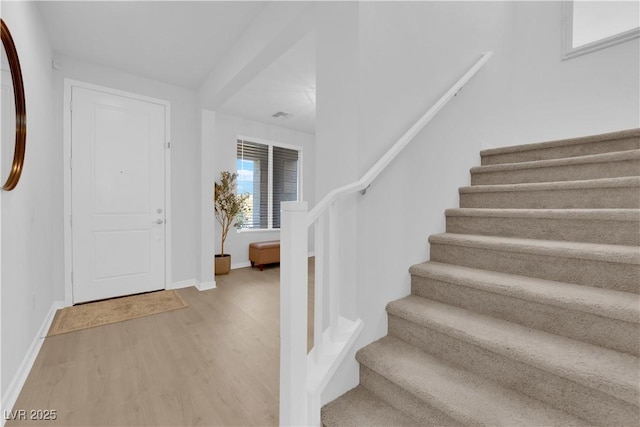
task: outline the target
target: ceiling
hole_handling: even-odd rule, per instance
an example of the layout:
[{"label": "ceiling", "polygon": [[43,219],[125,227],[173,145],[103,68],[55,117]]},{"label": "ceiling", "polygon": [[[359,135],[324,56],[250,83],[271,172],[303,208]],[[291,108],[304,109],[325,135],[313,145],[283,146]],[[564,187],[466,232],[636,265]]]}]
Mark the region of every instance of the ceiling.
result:
[{"label": "ceiling", "polygon": [[[151,79],[191,89],[197,90],[265,6],[265,2],[257,1],[43,1],[38,4],[54,53],[86,61]],[[308,36],[283,55],[241,89],[219,109],[224,112],[246,118],[312,133],[315,129],[315,37]],[[270,116],[279,111],[291,113],[292,117],[276,119]]]},{"label": "ceiling", "polygon": [[[315,104],[316,98],[315,59],[315,33],[312,32],[295,45],[240,90],[229,100],[218,109],[222,112],[274,125],[281,126],[309,133],[315,133]],[[290,117],[272,117],[277,112],[290,113]]]}]

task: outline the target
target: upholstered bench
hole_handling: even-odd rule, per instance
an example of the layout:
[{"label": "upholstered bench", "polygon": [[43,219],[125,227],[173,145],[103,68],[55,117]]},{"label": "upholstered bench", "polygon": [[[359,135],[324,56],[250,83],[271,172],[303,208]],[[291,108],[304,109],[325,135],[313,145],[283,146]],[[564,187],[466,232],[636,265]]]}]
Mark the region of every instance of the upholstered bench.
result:
[{"label": "upholstered bench", "polygon": [[265,264],[278,263],[280,262],[280,243],[277,239],[273,241],[254,242],[249,245],[249,259],[251,263],[251,266],[257,265],[262,272]]}]

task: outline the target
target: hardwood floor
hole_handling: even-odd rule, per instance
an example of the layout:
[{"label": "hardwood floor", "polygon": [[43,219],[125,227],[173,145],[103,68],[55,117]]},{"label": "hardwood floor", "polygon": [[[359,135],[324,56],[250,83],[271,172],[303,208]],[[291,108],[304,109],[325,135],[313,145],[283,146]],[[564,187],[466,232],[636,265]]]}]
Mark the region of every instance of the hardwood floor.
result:
[{"label": "hardwood floor", "polygon": [[[9,420],[6,426],[39,425],[84,426],[110,425],[115,426],[278,425],[279,363],[279,268],[267,266],[263,272],[249,268],[234,270],[227,276],[216,276],[217,289],[201,292],[192,287],[179,290],[180,294],[188,304],[188,308],[52,337],[46,339],[13,410],[25,410],[28,418],[31,410],[55,410],[57,418],[51,421]],[[310,260],[309,277],[313,278],[313,264]],[[311,300],[313,295],[313,280],[309,288]],[[313,328],[309,321],[310,336]]]}]

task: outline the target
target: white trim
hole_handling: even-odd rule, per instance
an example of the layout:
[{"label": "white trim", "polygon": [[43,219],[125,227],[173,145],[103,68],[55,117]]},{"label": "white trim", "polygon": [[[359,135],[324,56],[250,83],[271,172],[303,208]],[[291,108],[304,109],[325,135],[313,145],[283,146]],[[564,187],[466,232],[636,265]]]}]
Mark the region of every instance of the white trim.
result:
[{"label": "white trim", "polygon": [[322,405],[321,398],[322,393],[355,344],[362,331],[365,323],[359,318],[353,321],[340,316],[341,332],[334,340],[331,336],[331,333],[327,328],[322,335],[323,347],[323,354],[319,355],[315,354],[315,347],[310,351],[307,357],[307,376],[308,380],[307,384],[308,402],[308,420],[310,425],[320,425],[320,409]]},{"label": "white trim", "polygon": [[[3,409],[4,409],[3,402],[5,402],[4,398],[1,394],[2,394],[2,365],[2,350],[3,346],[1,336],[2,338],[2,303],[1,305],[2,297],[2,263],[0,262],[0,413],[4,414]],[[4,194],[0,191],[0,260],[2,259],[2,249],[1,251],[2,243],[2,201]],[[3,415],[0,419],[0,426],[4,426],[5,423]],[[0,117],[2,117],[2,104],[0,101]],[[0,135],[0,143],[7,143],[3,141]],[[0,3],[0,12],[1,10],[1,1]]]},{"label": "white trim", "polygon": [[303,147],[301,146],[290,144],[273,141],[264,139],[246,136],[241,135],[237,135],[236,140],[241,140],[241,141],[258,143],[260,144],[274,146],[293,150],[302,151]]},{"label": "white trim", "polygon": [[172,290],[185,288],[190,287],[195,287],[197,288],[199,284],[199,281],[195,279],[191,279],[187,280],[184,280],[172,283],[167,285],[166,289],[168,290]]},{"label": "white trim", "polygon": [[[244,261],[234,264],[232,264],[230,268],[233,270],[234,269],[244,268],[251,267],[251,262],[249,261]],[[308,252],[308,258],[313,257],[315,257],[315,252]]]},{"label": "white trim", "polygon": [[301,149],[299,150],[298,151],[298,174],[297,178],[298,190],[298,201],[300,201],[304,200],[303,187],[303,171],[304,159],[303,150]]},{"label": "white trim", "polygon": [[308,277],[308,262],[306,258],[308,233],[307,232],[307,218],[308,206],[307,202],[290,202],[281,203],[282,222],[285,226],[282,231],[280,252],[283,263],[280,273],[280,360],[279,421],[281,426],[312,425],[308,422],[307,363],[308,358],[307,349],[308,289],[306,285]]},{"label": "white trim", "polygon": [[31,370],[41,348],[47,333],[52,323],[57,310],[65,307],[64,301],[54,301],[51,306],[29,348],[24,358],[1,400],[2,404],[0,409],[2,414],[0,425],[4,426],[6,420],[4,415],[6,411],[12,410]]},{"label": "white trim", "polygon": [[[73,303],[73,286],[71,281],[73,252],[71,227],[70,220],[72,212],[71,197],[71,114],[71,101],[72,87],[83,88],[161,105],[165,108],[165,144],[171,141],[171,106],[169,101],[162,100],[72,79],[64,78],[63,108],[63,158],[64,180],[64,249],[65,305],[70,307]],[[165,181],[164,185],[165,199],[165,279],[164,288],[167,289],[172,277],[172,236],[171,231],[172,227],[171,194],[171,150],[165,147]]]},{"label": "white trim", "polygon": [[250,137],[242,135],[236,135],[236,141],[251,142],[259,144],[267,145],[268,149],[268,213],[268,217],[267,228],[238,229],[237,231],[241,233],[245,232],[266,231],[279,231],[279,228],[273,228],[273,212],[272,208],[273,202],[273,147],[283,148],[299,152],[298,153],[297,187],[298,201],[304,201],[303,186],[303,173],[304,151],[302,146],[284,143],[258,138]]},{"label": "white trim", "polygon": [[196,288],[200,291],[204,291],[217,288],[216,287],[216,284],[215,279],[214,281],[202,283],[198,282],[196,285]]},{"label": "white trim", "polygon": [[236,229],[237,234],[246,233],[267,232],[280,232],[281,228],[250,228],[246,229]]},{"label": "white trim", "polygon": [[172,281],[172,213],[171,173],[171,160],[172,146],[171,123],[171,102],[162,100],[160,101],[165,108],[165,151],[164,149],[165,168],[164,172],[165,180],[164,194],[165,204],[165,290]]},{"label": "white trim", "polygon": [[245,261],[234,264],[232,264],[230,268],[233,270],[233,269],[237,269],[249,267],[251,266],[251,262],[249,261]]},{"label": "white trim", "polygon": [[566,60],[603,49],[640,37],[640,28],[636,28],[620,33],[583,45],[577,47],[573,47],[573,1],[562,1],[562,21],[563,25],[562,32],[562,61]]},{"label": "white trim", "polygon": [[71,101],[71,92],[72,80],[65,79],[64,83],[63,106],[63,143],[64,203],[64,261],[65,305],[70,307],[73,303],[73,291],[71,278],[73,253],[72,251],[71,216],[71,163],[71,113],[70,109]]},{"label": "white trim", "polygon": [[273,226],[273,144],[268,145],[268,157],[267,162],[268,166],[267,175],[267,219],[267,228],[272,230]]}]

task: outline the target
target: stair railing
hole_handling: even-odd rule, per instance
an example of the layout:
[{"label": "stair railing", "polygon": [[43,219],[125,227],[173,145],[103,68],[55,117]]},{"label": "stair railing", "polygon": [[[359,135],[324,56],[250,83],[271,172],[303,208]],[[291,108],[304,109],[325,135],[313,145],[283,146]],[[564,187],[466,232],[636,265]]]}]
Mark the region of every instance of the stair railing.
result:
[{"label": "stair railing", "polygon": [[[320,425],[320,394],[354,343],[363,326],[361,319],[352,320],[341,316],[339,310],[338,201],[346,196],[359,192],[365,194],[368,187],[387,166],[424,127],[462,88],[490,58],[494,52],[486,52],[358,181],[332,190],[309,212],[306,202],[283,202],[281,219],[280,348],[280,426]],[[314,310],[314,339],[312,351],[307,354],[308,256],[308,229],[314,225],[315,265]],[[330,315],[325,320],[325,311]],[[325,281],[325,272],[329,273]]]}]

